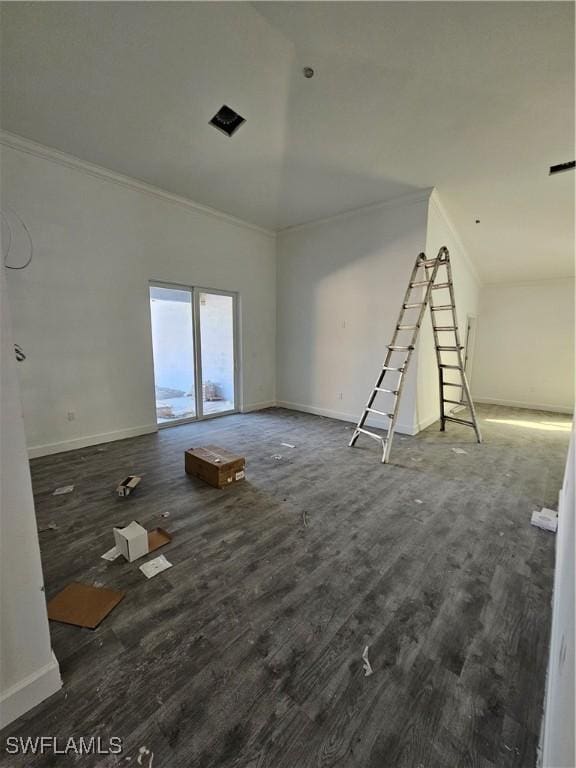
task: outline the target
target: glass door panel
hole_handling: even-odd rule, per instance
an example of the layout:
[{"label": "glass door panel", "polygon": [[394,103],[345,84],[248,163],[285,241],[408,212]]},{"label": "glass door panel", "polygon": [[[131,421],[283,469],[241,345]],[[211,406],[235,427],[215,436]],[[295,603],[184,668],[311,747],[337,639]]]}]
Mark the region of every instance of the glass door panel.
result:
[{"label": "glass door panel", "polygon": [[157,424],[164,424],[178,420],[196,417],[195,370],[192,290],[150,286],[150,299]]},{"label": "glass door panel", "polygon": [[206,416],[234,410],[236,394],[235,371],[235,296],[200,290],[198,297],[198,311],[199,317],[202,388],[202,415]]}]

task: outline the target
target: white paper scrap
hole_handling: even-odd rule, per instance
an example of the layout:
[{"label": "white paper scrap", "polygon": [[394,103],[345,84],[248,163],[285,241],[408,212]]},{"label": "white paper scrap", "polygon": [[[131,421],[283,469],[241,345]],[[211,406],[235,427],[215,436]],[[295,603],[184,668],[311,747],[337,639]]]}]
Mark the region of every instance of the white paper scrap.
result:
[{"label": "white paper scrap", "polygon": [[420,499],[415,499],[415,503],[419,504],[423,504],[423,501]]},{"label": "white paper scrap", "polygon": [[52,495],[60,495],[69,493],[73,491],[75,486],[73,485],[67,485],[69,486],[64,486],[56,488],[53,493]]},{"label": "white paper scrap", "polygon": [[113,547],[100,556],[101,558],[109,561],[112,561],[119,557],[121,553],[115,545]]},{"label": "white paper scrap", "polygon": [[556,532],[558,523],[557,512],[543,507],[541,510],[533,512],[531,518],[531,524],[542,529],[553,532]]},{"label": "white paper scrap", "polygon": [[138,567],[147,578],[151,578],[165,570],[172,567],[172,563],[169,562],[164,555],[160,555],[160,556]]},{"label": "white paper scrap", "polygon": [[452,448],[452,451],[457,454],[467,454],[467,451],[463,449],[459,448]]},{"label": "white paper scrap", "polygon": [[291,444],[289,443],[284,442],[280,444],[285,447],[292,448],[292,449],[296,447],[294,444]]},{"label": "white paper scrap", "polygon": [[362,656],[364,675],[367,677],[373,674],[373,670],[369,661],[368,656],[369,646],[365,646]]}]

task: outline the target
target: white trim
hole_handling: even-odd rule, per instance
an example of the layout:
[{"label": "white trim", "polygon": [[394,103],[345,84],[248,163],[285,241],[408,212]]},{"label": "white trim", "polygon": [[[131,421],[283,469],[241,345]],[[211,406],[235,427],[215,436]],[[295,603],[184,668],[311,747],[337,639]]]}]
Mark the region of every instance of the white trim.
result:
[{"label": "white trim", "polygon": [[52,651],[52,658],[50,662],[18,682],[0,694],[0,730],[62,688],[62,682],[58,662]]},{"label": "white trim", "polygon": [[119,430],[107,433],[97,434],[49,444],[30,446],[28,449],[29,458],[35,458],[92,446],[105,443],[157,432],[159,427],[155,424],[152,424],[143,426]]},{"label": "white trim", "polygon": [[[279,401],[275,404],[279,407],[343,421],[353,424],[358,422],[359,413],[352,414],[318,407],[284,401]],[[407,435],[415,435],[418,430],[412,425],[408,425],[397,422],[395,431]],[[367,420],[367,425],[387,430],[388,420],[373,418]]]},{"label": "white trim", "polygon": [[439,215],[443,218],[446,225],[459,248],[463,258],[478,286],[481,287],[485,284],[471,258],[446,210],[441,202],[436,188],[434,188],[430,196],[430,202],[436,209]]},{"label": "white trim", "polygon": [[102,166],[85,161],[75,156],[36,142],[21,136],[4,130],[0,130],[0,143],[14,150],[26,153],[96,178],[136,191],[156,197],[194,211],[203,213],[228,222],[232,224],[264,234],[275,239],[276,234],[272,231],[242,220],[224,212],[195,202],[186,197],[180,196],[135,178],[118,173]]},{"label": "white trim", "polygon": [[473,399],[475,403],[499,405],[529,410],[537,410],[567,414],[571,415],[574,411],[573,407],[539,403],[535,403],[494,398],[481,397],[474,395]]},{"label": "white trim", "polygon": [[318,226],[338,220],[342,220],[381,209],[412,205],[421,202],[428,201],[433,191],[433,187],[386,200],[347,210],[336,214],[280,229],[277,234],[286,234]]},{"label": "white trim", "polygon": [[248,413],[265,409],[276,407],[277,403],[274,401],[264,401],[256,403],[253,404],[243,405],[240,411],[242,413]]},{"label": "white trim", "polygon": [[499,282],[491,282],[485,283],[484,287],[497,288],[502,288],[504,289],[518,287],[532,287],[550,283],[562,283],[564,286],[568,280],[575,281],[576,277],[574,273],[572,274],[548,278],[545,278],[530,280]]}]

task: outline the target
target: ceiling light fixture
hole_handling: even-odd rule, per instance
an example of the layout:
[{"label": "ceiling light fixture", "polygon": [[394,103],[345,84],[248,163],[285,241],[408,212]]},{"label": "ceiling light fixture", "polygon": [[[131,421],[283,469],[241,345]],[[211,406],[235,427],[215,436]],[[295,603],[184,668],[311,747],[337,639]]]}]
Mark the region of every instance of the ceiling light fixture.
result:
[{"label": "ceiling light fixture", "polygon": [[232,109],[226,105],[223,105],[209,122],[213,126],[230,138],[246,120]]},{"label": "ceiling light fixture", "polygon": [[551,166],[549,170],[549,175],[554,175],[565,171],[572,170],[576,167],[576,160],[567,162]]}]

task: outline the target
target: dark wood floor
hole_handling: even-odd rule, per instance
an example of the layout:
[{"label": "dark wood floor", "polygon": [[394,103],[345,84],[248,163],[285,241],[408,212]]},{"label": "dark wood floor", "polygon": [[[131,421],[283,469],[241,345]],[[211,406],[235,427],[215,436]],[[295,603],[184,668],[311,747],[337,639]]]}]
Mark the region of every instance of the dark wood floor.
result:
[{"label": "dark wood floor", "polygon": [[[120,736],[124,741],[123,758],[81,759],[80,765],[135,765],[142,746],[154,753],[153,768],[330,768],[506,768],[535,766],[545,680],[555,536],[529,526],[530,513],[538,506],[556,507],[569,436],[567,416],[492,407],[480,408],[484,445],[473,443],[471,430],[453,424],[445,434],[434,426],[414,438],[396,438],[391,466],[380,465],[378,445],[367,439],[348,450],[350,427],[342,422],[276,409],[173,428],[151,435],[32,461],[38,527],[59,526],[40,535],[48,598],[74,580],[125,589],[127,597],[95,632],[53,623],[50,631],[64,681],[64,689],[3,732],[7,735]],[[175,566],[148,582],[134,563],[104,561],[99,556],[113,544],[112,526],[135,518],[149,528],[160,524],[173,532],[173,541],[162,551]],[[183,474],[183,449],[208,442],[245,454],[248,480],[221,492]],[[117,482],[131,472],[145,475],[134,497],[119,500],[113,492]],[[76,764],[72,758],[11,758],[4,758],[9,766]],[[361,656],[366,644],[374,674],[364,677]],[[54,487],[74,483],[73,494],[53,497]]]}]

